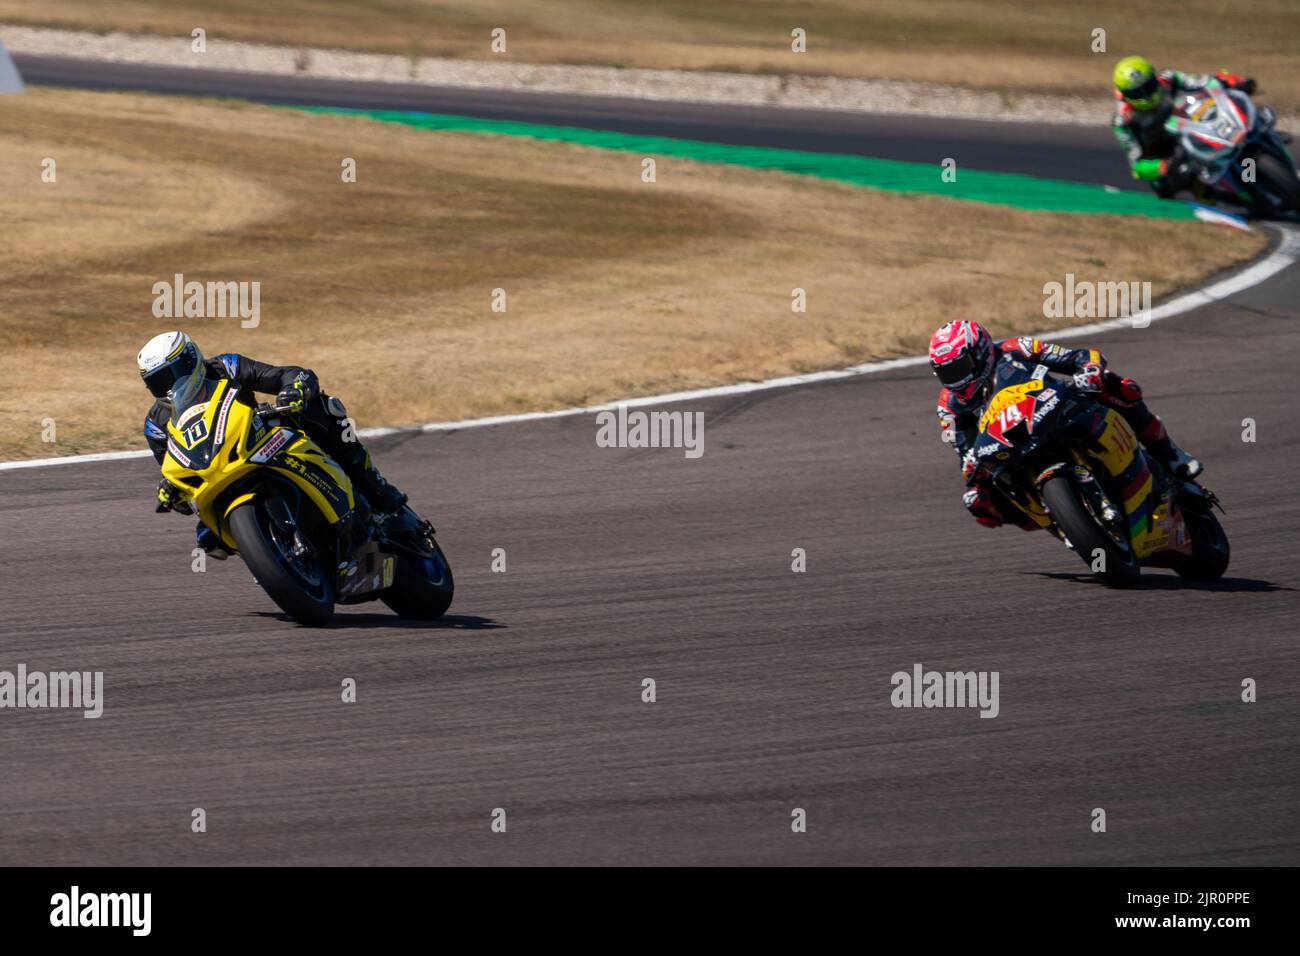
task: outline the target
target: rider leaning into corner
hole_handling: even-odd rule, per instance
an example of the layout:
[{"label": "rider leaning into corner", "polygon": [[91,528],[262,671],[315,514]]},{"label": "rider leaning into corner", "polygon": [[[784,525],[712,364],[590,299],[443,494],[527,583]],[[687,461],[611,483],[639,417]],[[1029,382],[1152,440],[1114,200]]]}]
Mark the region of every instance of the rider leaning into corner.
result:
[{"label": "rider leaning into corner", "polygon": [[[138,367],[143,380],[155,400],[144,421],[144,437],[160,465],[166,453],[168,440],[167,424],[176,407],[186,407],[209,380],[227,379],[245,391],[276,395],[275,405],[287,408],[310,437],[338,463],[374,509],[388,514],[400,510],[408,498],[385,480],[374,467],[369,452],[355,436],[342,401],[321,391],[315,372],[296,366],[273,366],[231,352],[206,360],[196,344],[185,332],[173,331],[153,337],[138,354]],[[216,533],[200,522],[196,530],[197,544],[215,559],[229,557]],[[187,507],[178,496],[179,489],[165,478],[158,484],[158,501],[168,507]]]},{"label": "rider leaning into corner", "polygon": [[1157,71],[1144,57],[1133,56],[1122,59],[1114,68],[1113,75],[1117,105],[1112,130],[1126,152],[1134,178],[1148,183],[1160,198],[1170,198],[1193,183],[1194,176],[1184,159],[1182,147],[1165,128],[1179,93],[1203,89],[1214,78],[1225,86],[1252,95],[1256,88],[1255,80],[1223,71],[1213,75],[1184,73],[1169,69]]},{"label": "rider leaning into corner", "polygon": [[962,472],[968,486],[962,502],[981,525],[998,528],[1006,521],[1032,531],[1040,526],[993,485],[977,476],[973,445],[978,433],[978,420],[999,363],[1020,360],[1045,365],[1050,371],[1070,375],[1077,390],[1092,394],[1123,416],[1144,446],[1163,466],[1182,479],[1192,479],[1202,471],[1202,464],[1173,443],[1160,419],[1147,408],[1138,382],[1107,370],[1105,357],[1095,349],[1069,349],[1029,337],[1011,338],[996,344],[982,325],[971,320],[955,320],[940,327],[930,340],[929,355],[932,370],[943,386],[939,394],[937,411],[945,442],[950,440],[962,464]]}]

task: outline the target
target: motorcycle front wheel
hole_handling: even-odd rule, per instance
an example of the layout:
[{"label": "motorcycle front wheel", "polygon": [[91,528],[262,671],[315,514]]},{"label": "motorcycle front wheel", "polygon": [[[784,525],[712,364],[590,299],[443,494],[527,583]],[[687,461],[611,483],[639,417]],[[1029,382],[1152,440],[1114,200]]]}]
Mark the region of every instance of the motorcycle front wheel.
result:
[{"label": "motorcycle front wheel", "polygon": [[1132,587],[1140,578],[1140,567],[1130,545],[1126,541],[1121,545],[1092,515],[1082,501],[1079,493],[1070,477],[1064,473],[1048,479],[1041,487],[1041,496],[1056,524],[1066,536],[1082,560],[1092,569],[1097,560],[1101,558],[1101,569],[1092,572],[1107,585],[1121,588]]},{"label": "motorcycle front wheel", "polygon": [[238,546],[240,555],[258,583],[281,609],[298,623],[308,626],[324,626],[331,622],[334,611],[334,589],[328,565],[313,554],[299,555],[294,553],[293,542],[272,522],[260,500],[253,500],[236,508],[229,516],[231,532]]}]

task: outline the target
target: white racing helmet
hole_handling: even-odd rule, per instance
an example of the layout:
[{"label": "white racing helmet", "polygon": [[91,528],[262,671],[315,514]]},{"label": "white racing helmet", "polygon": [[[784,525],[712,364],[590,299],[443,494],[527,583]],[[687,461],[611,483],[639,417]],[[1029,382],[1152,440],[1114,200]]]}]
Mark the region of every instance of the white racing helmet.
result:
[{"label": "white racing helmet", "polygon": [[184,332],[173,331],[160,334],[149,340],[138,354],[137,361],[142,379],[152,395],[160,399],[169,398],[177,408],[184,408],[201,388],[206,377],[203,355],[191,338]]}]

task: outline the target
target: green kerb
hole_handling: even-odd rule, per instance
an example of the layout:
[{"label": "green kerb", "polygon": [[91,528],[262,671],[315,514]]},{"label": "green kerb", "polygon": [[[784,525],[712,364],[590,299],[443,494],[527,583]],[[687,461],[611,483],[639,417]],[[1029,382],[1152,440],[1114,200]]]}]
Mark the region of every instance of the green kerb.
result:
[{"label": "green kerb", "polygon": [[1195,215],[1186,204],[1164,201],[1145,193],[1108,190],[1101,186],[1045,179],[1015,174],[956,169],[955,182],[943,182],[941,166],[856,156],[764,147],[728,145],[661,137],[438,114],[320,107],[293,107],[309,112],[352,115],[429,130],[511,136],[661,157],[676,157],[695,161],[780,171],[855,184],[863,187],[907,194],[925,194],[1034,211],[1139,216],[1156,219],[1193,220]]}]

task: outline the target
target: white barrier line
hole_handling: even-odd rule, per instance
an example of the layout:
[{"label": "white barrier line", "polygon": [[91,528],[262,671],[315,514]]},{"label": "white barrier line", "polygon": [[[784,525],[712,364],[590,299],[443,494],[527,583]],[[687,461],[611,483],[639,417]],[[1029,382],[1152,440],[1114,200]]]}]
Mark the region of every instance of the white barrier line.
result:
[{"label": "white barrier line", "polygon": [[[370,438],[392,435],[456,430],[575,416],[617,409],[620,405],[630,407],[676,403],[835,380],[926,364],[929,356],[912,356],[869,362],[843,369],[780,377],[767,380],[618,400],[596,405],[404,427],[379,427],[358,430],[359,437]],[[1150,316],[1152,322],[1170,318],[1219,301],[1264,282],[1300,259],[1300,233],[1282,225],[1279,247],[1261,260],[1209,286],[1183,294],[1153,309]],[[132,459],[151,456],[150,450],[100,453],[0,463],[0,471],[79,463]],[[1056,339],[1073,338],[1132,327],[1132,318],[1122,318],[1076,327],[1037,333],[1034,337]]]},{"label": "white barrier line", "polygon": [[0,462],[0,470],[14,470],[67,464],[88,463],[128,459],[148,456],[152,458],[152,453],[146,449],[142,451],[125,451],[66,456],[53,458],[24,460],[5,462]]}]

